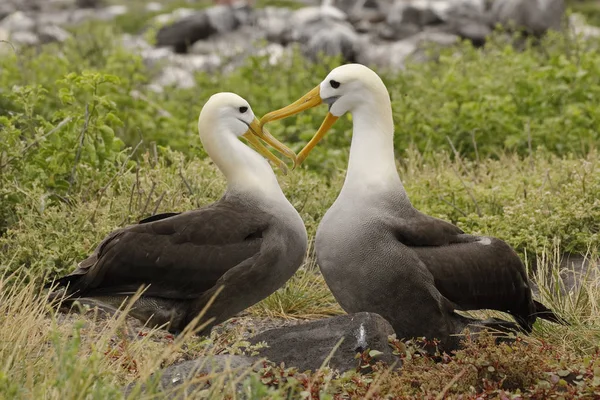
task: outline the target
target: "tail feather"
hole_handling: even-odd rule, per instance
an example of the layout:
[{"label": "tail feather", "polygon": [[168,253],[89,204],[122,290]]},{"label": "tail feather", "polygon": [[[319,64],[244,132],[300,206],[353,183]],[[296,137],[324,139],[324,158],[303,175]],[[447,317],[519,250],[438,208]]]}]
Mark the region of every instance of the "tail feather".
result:
[{"label": "tail feather", "polygon": [[550,309],[545,306],[540,302],[533,300],[536,308],[535,316],[557,324],[565,325],[566,326],[570,326],[571,324],[562,318],[558,316]]}]

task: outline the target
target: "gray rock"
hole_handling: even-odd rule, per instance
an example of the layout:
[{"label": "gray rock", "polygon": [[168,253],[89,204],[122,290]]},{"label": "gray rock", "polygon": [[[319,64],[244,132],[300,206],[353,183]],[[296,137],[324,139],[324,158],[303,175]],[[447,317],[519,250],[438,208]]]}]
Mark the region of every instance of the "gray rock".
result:
[{"label": "gray rock", "polygon": [[208,15],[204,12],[198,12],[193,15],[188,16],[163,27],[157,32],[156,39],[156,45],[160,47],[165,46],[170,46],[174,48],[176,52],[187,52],[189,47],[197,41],[203,39],[207,38],[217,32],[215,28],[210,23]]},{"label": "gray rock", "polygon": [[188,17],[198,14],[198,10],[189,8],[178,8],[170,13],[155,15],[150,21],[150,25],[161,27],[167,24],[174,23],[172,22]]},{"label": "gray rock", "polygon": [[333,22],[327,27],[323,27],[315,32],[310,38],[307,44],[303,47],[305,55],[313,60],[317,60],[322,53],[329,56],[336,56],[341,55],[344,61],[349,62],[354,62],[358,53],[359,43],[359,36],[349,25]]},{"label": "gray rock", "polygon": [[579,36],[580,35],[585,39],[592,39],[600,37],[600,27],[588,25],[585,19],[581,14],[573,13],[569,18],[569,26],[572,33]]},{"label": "gray rock", "polygon": [[284,362],[287,367],[296,367],[301,371],[318,369],[332,352],[339,341],[343,338],[341,345],[333,354],[329,362],[330,368],[345,371],[357,368],[359,361],[355,359],[356,353],[364,351],[368,349],[383,352],[374,359],[399,366],[401,361],[393,355],[388,343],[388,336],[394,334],[393,327],[382,317],[373,313],[362,312],[354,314],[337,316],[298,325],[270,330],[257,335],[248,340],[254,345],[264,341],[269,347],[258,350],[259,356],[264,357],[276,363]]},{"label": "gray rock", "polygon": [[40,40],[36,34],[32,32],[24,31],[17,31],[10,34],[10,42],[15,45],[20,46],[31,46],[35,45],[40,44]]},{"label": "gray rock", "polygon": [[[252,370],[260,360],[258,358],[234,355],[214,355],[216,356],[204,357],[190,361],[186,361],[179,364],[168,367],[158,373],[160,375],[159,390],[170,393],[165,398],[174,399],[184,398],[193,392],[203,388],[206,383],[201,381],[192,383],[186,386],[184,390],[177,390],[179,386],[183,385],[196,377],[209,374],[226,372],[224,379],[233,380]],[[124,389],[124,394],[127,396],[134,394],[140,395],[144,393],[146,389],[145,385],[141,385],[137,390],[135,381]]]},{"label": "gray rock", "polygon": [[565,4],[564,0],[504,0],[494,2],[491,10],[493,21],[504,25],[508,27],[513,27],[524,30],[535,35],[543,35],[548,29],[556,30],[560,30],[565,10]]},{"label": "gray rock", "polygon": [[0,28],[12,33],[17,32],[30,32],[35,29],[36,23],[34,19],[25,13],[21,11],[17,11],[0,21]]},{"label": "gray rock", "polygon": [[256,12],[256,26],[265,32],[267,40],[285,45],[289,39],[291,28],[290,20],[292,15],[292,11],[286,8],[274,7],[267,7]]},{"label": "gray rock", "polygon": [[164,9],[164,5],[158,2],[150,2],[145,5],[145,10],[148,12],[158,12]]},{"label": "gray rock", "polygon": [[75,5],[80,8],[98,8],[105,4],[103,0],[75,0]]},{"label": "gray rock", "polygon": [[15,6],[13,4],[9,3],[0,3],[0,21],[1,21],[8,16],[13,13],[17,10]]},{"label": "gray rock", "polygon": [[193,73],[184,68],[173,66],[167,66],[162,69],[158,77],[154,79],[150,87],[153,90],[160,92],[166,87],[175,87],[181,89],[189,89],[195,87],[196,83]]},{"label": "gray rock", "polygon": [[392,43],[371,43],[371,45],[363,46],[362,50],[358,57],[358,62],[367,65],[371,65],[396,71],[404,69],[406,61],[410,58],[412,61],[421,62],[428,60],[426,50],[432,45],[444,47],[450,46],[455,44],[461,39],[457,35],[450,33],[431,30],[425,30],[406,39]]},{"label": "gray rock", "polygon": [[[542,266],[537,265],[538,258],[533,259],[532,268],[540,277],[545,279],[548,286],[553,287],[558,287],[563,295],[565,295],[571,292],[576,293],[579,291],[586,281],[591,282],[597,281],[600,276],[600,260],[597,258],[592,258],[577,254],[566,253],[561,255],[559,260],[548,260],[550,265],[555,262],[559,263],[558,267],[559,271],[558,277],[560,281],[557,280],[557,276],[547,271],[543,273],[537,270],[541,267],[547,267],[547,264]],[[533,291],[535,295],[539,295],[539,288],[533,284]]]},{"label": "gray rock", "polygon": [[121,37],[123,47],[131,51],[140,52],[145,50],[149,50],[153,48],[143,37],[129,34],[125,33]]},{"label": "gray rock", "polygon": [[232,7],[224,6],[217,6],[209,8],[205,10],[208,20],[208,22],[217,33],[223,33],[230,32],[236,29],[240,24],[240,20],[236,17],[236,13]]},{"label": "gray rock", "polygon": [[457,21],[454,25],[455,27],[454,32],[462,38],[470,40],[474,45],[478,46],[482,46],[485,42],[487,38],[492,32],[492,30],[489,25],[475,20],[470,20],[465,19]]},{"label": "gray rock", "polygon": [[388,0],[334,0],[332,3],[347,15],[349,20],[354,23],[358,23],[363,21],[368,22],[379,22],[385,20],[388,7]]},{"label": "gray rock", "polygon": [[70,38],[71,34],[60,27],[55,25],[46,25],[48,26],[43,26],[38,29],[38,35],[41,42],[43,44],[54,42],[63,42]]}]

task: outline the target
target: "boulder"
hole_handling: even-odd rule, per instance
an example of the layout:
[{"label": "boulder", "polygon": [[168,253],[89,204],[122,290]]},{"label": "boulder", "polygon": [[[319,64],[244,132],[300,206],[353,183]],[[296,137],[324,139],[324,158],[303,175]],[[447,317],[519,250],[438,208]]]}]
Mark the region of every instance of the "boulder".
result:
[{"label": "boulder", "polygon": [[263,30],[268,41],[278,43],[285,45],[288,43],[291,28],[290,21],[293,12],[287,8],[279,7],[267,7],[256,12],[256,24],[259,29]]},{"label": "boulder", "polygon": [[357,56],[359,45],[359,36],[351,27],[346,24],[336,23],[332,23],[327,27],[323,27],[314,33],[303,48],[305,56],[317,61],[321,53],[329,56],[336,56],[341,55],[345,62],[355,62]]},{"label": "boulder", "polygon": [[218,31],[210,24],[209,16],[204,12],[198,12],[194,14],[181,19],[163,27],[157,32],[156,39],[156,44],[158,47],[167,46],[173,47],[176,52],[180,53],[187,52],[189,46],[199,40],[207,38]]},{"label": "boulder", "polygon": [[[201,376],[226,371],[229,372],[220,378],[231,380],[238,378],[252,369],[260,360],[254,357],[250,357],[235,355],[215,355],[184,362],[170,366],[157,373],[161,376],[158,385],[160,391],[169,392],[166,396],[161,398],[175,399],[184,398],[192,392],[203,388],[206,382],[199,379],[197,381],[187,385],[183,390],[177,390],[179,386]],[[138,396],[144,393],[146,388],[143,384],[137,389],[134,381],[123,390],[126,397],[135,394]]]},{"label": "boulder", "polygon": [[154,79],[150,87],[153,90],[160,92],[166,87],[175,87],[181,89],[189,89],[194,87],[196,83],[193,73],[186,69],[175,66],[166,66],[161,71],[158,77]]},{"label": "boulder", "polygon": [[71,34],[60,27],[55,25],[47,25],[39,28],[38,31],[38,35],[41,42],[43,44],[55,42],[63,42],[70,38]]},{"label": "boulder", "polygon": [[387,42],[378,42],[362,47],[362,51],[358,54],[358,62],[366,65],[370,65],[395,71],[404,69],[406,61],[410,59],[416,62],[426,61],[428,58],[425,50],[432,45],[447,47],[455,44],[461,39],[457,35],[447,32],[432,30],[425,30],[406,39],[391,43]]},{"label": "boulder", "polygon": [[241,24],[247,20],[249,11],[246,6],[231,7],[227,6],[215,6],[202,11],[195,12],[190,15],[186,15],[162,27],[158,32],[156,38],[156,43],[158,47],[169,46],[174,48],[176,52],[181,53],[188,52],[189,47],[199,40],[204,40],[216,34],[223,34],[231,32],[237,29]]},{"label": "boulder", "polygon": [[561,30],[562,21],[565,11],[565,4],[564,0],[503,0],[494,2],[491,11],[493,22],[518,29],[522,29],[534,35],[543,35],[548,29]]},{"label": "boulder", "polygon": [[274,329],[263,332],[249,339],[251,344],[266,343],[268,347],[257,350],[260,356],[276,363],[285,363],[285,367],[296,367],[301,371],[318,369],[332,352],[339,341],[343,339],[340,345],[329,360],[329,366],[340,371],[352,370],[358,367],[360,361],[355,358],[357,353],[361,353],[367,350],[376,350],[382,353],[374,357],[375,362],[381,360],[391,365],[395,363],[398,368],[401,364],[400,360],[393,355],[388,343],[388,336],[394,334],[393,328],[383,317],[373,313],[362,312],[357,314],[342,315],[287,327]]},{"label": "boulder", "polygon": [[36,23],[34,19],[25,13],[21,11],[17,11],[0,21],[0,28],[12,33],[17,32],[30,32],[35,29]]}]

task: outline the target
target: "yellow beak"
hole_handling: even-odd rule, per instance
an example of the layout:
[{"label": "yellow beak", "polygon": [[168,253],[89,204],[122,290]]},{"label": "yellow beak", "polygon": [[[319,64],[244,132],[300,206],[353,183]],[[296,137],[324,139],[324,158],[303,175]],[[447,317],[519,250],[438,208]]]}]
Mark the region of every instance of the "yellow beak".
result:
[{"label": "yellow beak", "polygon": [[249,125],[249,129],[243,136],[255,149],[255,150],[266,158],[274,163],[281,169],[284,174],[287,174],[288,169],[286,163],[269,151],[269,150],[259,139],[261,139],[290,159],[296,164],[296,156],[294,152],[275,138],[265,129],[261,127],[259,120],[256,117],[253,122]]},{"label": "yellow beak", "polygon": [[[291,104],[285,107],[267,114],[261,118],[260,125],[263,126],[269,122],[282,119],[299,113],[303,111],[317,106],[322,104],[322,99],[320,96],[320,86],[317,86],[298,100]],[[338,118],[330,113],[328,113],[320,128],[310,141],[300,152],[294,163],[294,167],[300,165],[307,157],[310,152],[324,136]]]}]

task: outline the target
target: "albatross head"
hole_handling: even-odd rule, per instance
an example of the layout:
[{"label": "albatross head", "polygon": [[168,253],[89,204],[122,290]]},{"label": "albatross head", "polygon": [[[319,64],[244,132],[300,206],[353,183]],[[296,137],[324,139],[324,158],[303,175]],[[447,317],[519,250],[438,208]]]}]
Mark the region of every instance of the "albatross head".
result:
[{"label": "albatross head", "polygon": [[261,126],[271,121],[282,119],[324,103],[329,106],[329,112],[318,131],[312,139],[298,155],[295,165],[301,164],[311,151],[340,116],[348,112],[353,113],[366,106],[373,105],[390,108],[389,95],[383,82],[377,74],[366,66],[359,64],[347,64],[333,69],[320,84],[297,101],[286,107],[266,114],[260,121]]},{"label": "albatross head", "polygon": [[222,148],[223,139],[233,138],[242,137],[254,147],[256,151],[277,165],[285,173],[287,169],[286,164],[267,149],[259,139],[263,140],[287,157],[295,161],[296,157],[295,153],[276,139],[265,129],[261,127],[248,102],[237,94],[222,92],[211,96],[202,109],[198,121],[198,127],[201,140],[210,156],[214,159]]}]

